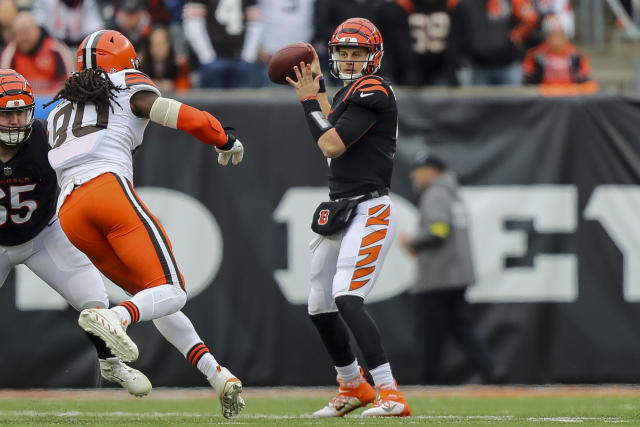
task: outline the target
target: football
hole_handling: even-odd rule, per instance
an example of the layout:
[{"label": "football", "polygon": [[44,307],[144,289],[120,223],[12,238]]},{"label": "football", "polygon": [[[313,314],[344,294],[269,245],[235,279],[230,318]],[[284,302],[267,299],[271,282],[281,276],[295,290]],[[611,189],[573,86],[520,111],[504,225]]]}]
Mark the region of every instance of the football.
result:
[{"label": "football", "polygon": [[288,84],[286,80],[287,76],[297,81],[293,67],[297,65],[301,62],[308,64],[312,62],[314,57],[312,49],[302,42],[298,42],[283,47],[274,54],[271,58],[268,65],[268,75],[270,80],[277,84]]}]

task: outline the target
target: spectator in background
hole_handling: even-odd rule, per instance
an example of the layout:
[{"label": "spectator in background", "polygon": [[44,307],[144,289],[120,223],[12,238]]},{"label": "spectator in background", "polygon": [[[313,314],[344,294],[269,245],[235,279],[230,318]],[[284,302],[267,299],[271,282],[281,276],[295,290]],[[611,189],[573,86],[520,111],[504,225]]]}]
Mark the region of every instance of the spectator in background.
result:
[{"label": "spectator in background", "polygon": [[168,31],[166,27],[157,27],[152,30],[146,50],[141,52],[141,70],[150,77],[152,78],[162,92],[168,91],[187,90],[190,88],[190,71],[187,63],[183,62],[179,64],[174,53],[174,48],[169,37]]},{"label": "spectator in background", "polygon": [[471,83],[475,85],[518,85],[522,83],[521,61],[524,55],[526,39],[530,36],[535,29],[538,22],[538,16],[530,0],[460,0],[453,14],[452,38],[451,42],[454,55],[464,55],[470,62],[471,74]]},{"label": "spectator in background", "polygon": [[115,14],[115,29],[124,35],[133,44],[136,51],[142,51],[146,50],[151,32],[151,17],[149,13],[145,8],[146,7],[145,0],[123,0]]},{"label": "spectator in background", "polygon": [[545,17],[549,15],[554,15],[558,18],[566,36],[571,39],[574,35],[575,30],[574,15],[572,6],[570,0],[531,0],[539,16],[539,23],[536,30],[528,39],[528,46],[531,47],[538,45],[544,41],[544,35],[542,31],[542,23]]},{"label": "spectator in background", "polygon": [[399,85],[407,85],[416,86],[422,84],[421,71],[418,63],[418,59],[412,48],[413,43],[412,34],[409,23],[409,15],[407,10],[411,10],[411,1],[384,1],[378,3],[375,12],[375,21],[381,32],[385,35],[384,44],[386,48],[385,53],[386,57],[379,74]]},{"label": "spectator in background", "polygon": [[471,368],[480,375],[483,382],[491,382],[493,375],[493,363],[486,348],[476,336],[465,298],[466,288],[475,281],[466,212],[458,193],[459,187],[455,173],[448,169],[442,159],[431,155],[419,154],[410,175],[414,188],[421,193],[419,204],[420,222],[418,231],[414,236],[400,235],[400,242],[410,253],[418,256],[418,275],[413,289],[416,312],[416,340],[420,349],[422,371],[420,379],[421,384],[442,383],[441,362],[445,340],[449,335],[460,346]]},{"label": "spectator in background", "polygon": [[104,23],[99,9],[96,0],[34,0],[32,10],[35,20],[48,34],[58,40],[62,41],[75,51],[75,50],[84,37],[94,31],[104,28]]},{"label": "spectator in background", "polygon": [[560,84],[583,83],[591,81],[591,68],[588,58],[575,46],[569,42],[559,19],[554,15],[548,15],[543,22],[544,42],[528,51],[522,66],[525,84]]},{"label": "spectator in background", "polygon": [[266,86],[271,84],[267,76],[267,65],[272,55],[283,46],[297,42],[310,42],[313,35],[313,13],[315,0],[257,0],[261,16],[261,33],[260,42],[254,75],[252,79],[252,86]]},{"label": "spectator in background", "polygon": [[0,0],[0,51],[5,48],[8,43],[13,39],[13,24],[18,13],[18,9],[14,0]]},{"label": "spectator in background", "polygon": [[7,45],[0,57],[0,68],[7,69],[13,69],[24,76],[30,83],[35,94],[53,94],[63,86],[66,79],[74,69],[71,60],[72,55],[66,45],[50,36],[38,25],[30,12],[20,12],[15,19],[13,27],[14,35],[14,40]]},{"label": "spectator in background", "polygon": [[229,88],[244,87],[248,85],[252,69],[257,57],[260,33],[260,14],[255,0],[188,0],[184,5],[183,25],[186,38],[197,56],[199,63],[199,83],[201,88]]},{"label": "spectator in background", "polygon": [[458,80],[455,73],[457,61],[451,54],[449,47],[449,39],[451,27],[451,13],[457,4],[456,0],[416,0],[404,3],[412,5],[408,16],[412,39],[412,49],[417,59],[419,85],[458,85]]}]

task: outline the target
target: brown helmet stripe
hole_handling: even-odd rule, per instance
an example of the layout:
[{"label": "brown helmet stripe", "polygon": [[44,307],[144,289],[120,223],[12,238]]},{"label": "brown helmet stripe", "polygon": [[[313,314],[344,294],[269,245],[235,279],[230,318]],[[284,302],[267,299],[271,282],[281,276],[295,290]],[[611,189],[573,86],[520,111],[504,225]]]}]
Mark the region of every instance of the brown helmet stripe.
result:
[{"label": "brown helmet stripe", "polygon": [[107,30],[101,30],[95,32],[88,37],[82,47],[82,69],[92,68],[96,68],[96,47],[100,38]]}]

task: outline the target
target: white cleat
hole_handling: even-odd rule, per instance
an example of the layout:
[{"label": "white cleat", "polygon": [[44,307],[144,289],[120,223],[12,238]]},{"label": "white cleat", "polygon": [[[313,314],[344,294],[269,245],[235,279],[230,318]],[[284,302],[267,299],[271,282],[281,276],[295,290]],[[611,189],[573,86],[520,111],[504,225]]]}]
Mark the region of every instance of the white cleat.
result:
[{"label": "white cleat", "polygon": [[86,309],[81,312],[77,323],[86,331],[102,339],[116,357],[125,362],[131,362],[137,360],[139,354],[137,346],[126,333],[122,326],[120,318],[117,313],[111,310],[98,308],[94,309]]},{"label": "white cleat", "polygon": [[242,382],[236,377],[226,368],[218,366],[216,371],[212,377],[208,379],[209,382],[216,392],[220,402],[222,414],[226,418],[230,418],[238,414],[245,407],[245,403],[243,399],[240,395],[242,391]]},{"label": "white cleat", "polygon": [[115,357],[105,359],[99,359],[100,371],[103,378],[109,381],[114,382],[119,384],[131,394],[137,397],[142,397],[147,395],[151,391],[152,386],[148,378],[142,372],[130,367]]}]

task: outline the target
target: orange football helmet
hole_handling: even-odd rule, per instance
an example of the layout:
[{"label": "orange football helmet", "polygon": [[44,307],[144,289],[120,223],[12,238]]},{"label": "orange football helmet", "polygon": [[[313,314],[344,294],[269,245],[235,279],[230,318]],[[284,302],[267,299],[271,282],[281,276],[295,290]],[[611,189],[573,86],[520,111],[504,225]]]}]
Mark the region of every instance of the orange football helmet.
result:
[{"label": "orange football helmet", "polygon": [[[380,32],[372,22],[363,18],[350,18],[339,25],[334,32],[329,43],[329,52],[330,72],[335,77],[345,81],[351,81],[355,80],[363,75],[376,73],[380,68],[383,55],[383,40]],[[350,74],[342,73],[339,66],[340,59],[339,52],[339,47],[355,47],[358,46],[368,48],[367,58],[360,72]]]},{"label": "orange football helmet", "polygon": [[139,61],[135,49],[129,40],[118,31],[110,30],[99,30],[85,37],[78,48],[76,62],[77,60],[77,71],[80,72],[85,69],[91,69],[100,68],[109,73],[113,73],[127,69],[139,69]]},{"label": "orange football helmet", "polygon": [[[11,69],[0,69],[0,122],[0,142],[8,146],[15,146],[21,143],[27,139],[31,132],[34,119],[35,101],[33,93],[29,83],[22,75]],[[18,125],[4,124],[16,119],[11,117],[15,113],[21,113],[25,112],[25,125]]]}]

